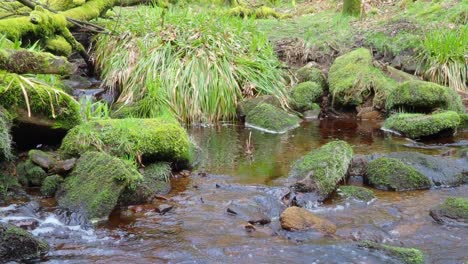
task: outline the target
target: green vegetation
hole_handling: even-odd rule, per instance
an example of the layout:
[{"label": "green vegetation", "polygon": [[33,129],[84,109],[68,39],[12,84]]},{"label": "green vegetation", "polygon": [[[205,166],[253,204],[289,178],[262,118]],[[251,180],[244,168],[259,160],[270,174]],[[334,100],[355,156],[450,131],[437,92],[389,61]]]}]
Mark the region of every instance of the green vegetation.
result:
[{"label": "green vegetation", "polygon": [[107,218],[117,204],[120,195],[126,187],[134,186],[141,178],[140,173],[125,162],[102,152],[85,152],[77,162],[75,169],[72,172],[65,180],[58,194],[58,202],[60,206],[73,210],[84,212],[88,219],[93,221]]},{"label": "green vegetation", "polygon": [[127,119],[111,119],[99,120],[87,122],[70,130],[62,142],[60,150],[65,156],[77,156],[88,151],[102,151],[118,157],[130,157],[135,160],[142,157],[146,160],[155,161],[161,160],[182,163],[186,163],[190,161],[189,142],[186,132],[175,120],[167,118],[145,119],[139,119],[129,118]]},{"label": "green vegetation", "polygon": [[438,135],[438,133],[446,131],[454,131],[461,123],[460,116],[456,112],[450,111],[441,112],[428,115],[409,113],[401,113],[390,116],[385,122],[383,126],[384,128],[396,131],[404,134],[405,136],[416,139],[421,137]]},{"label": "green vegetation", "polygon": [[43,182],[40,190],[42,195],[49,197],[53,197],[61,184],[64,180],[61,176],[57,175],[52,175],[46,177]]},{"label": "green vegetation", "polygon": [[326,85],[326,81],[324,76],[321,70],[317,68],[304,66],[298,70],[297,69],[296,75],[299,83],[306,82],[314,82],[318,84],[324,89]]},{"label": "green vegetation", "polygon": [[254,128],[262,130],[266,132],[273,133],[284,133],[291,129],[298,127],[300,119],[296,116],[290,114],[285,111],[270,104],[265,103],[261,103],[253,109],[247,113],[245,119],[246,125]]},{"label": "green vegetation", "polygon": [[340,186],[339,189],[339,194],[345,198],[352,199],[360,200],[363,201],[368,202],[375,198],[373,191],[370,190],[366,188],[357,186]]},{"label": "green vegetation", "polygon": [[5,160],[9,160],[12,158],[11,147],[12,140],[9,132],[10,130],[10,122],[8,114],[4,109],[0,107],[0,161]]},{"label": "green vegetation", "polygon": [[271,95],[262,95],[264,96],[259,96],[252,98],[246,99],[239,103],[237,109],[238,116],[243,117],[244,117],[253,109],[259,105],[263,103],[270,104],[279,108],[281,107],[281,102],[275,97]]},{"label": "green vegetation", "polygon": [[343,3],[343,9],[342,11],[344,15],[359,16],[361,15],[361,0],[344,0]]},{"label": "green vegetation", "polygon": [[28,186],[41,186],[41,185],[43,181],[47,176],[46,172],[40,167],[36,165],[29,159],[25,160],[27,161],[20,162],[17,166],[17,170],[18,178],[21,184]]},{"label": "green vegetation", "polygon": [[378,243],[366,240],[359,243],[359,246],[371,249],[372,250],[378,250],[383,252],[390,256],[395,258],[401,261],[406,264],[425,264],[424,258],[424,254],[418,249],[412,248],[407,248],[388,245]]},{"label": "green vegetation", "polygon": [[336,188],[337,183],[342,180],[345,176],[351,161],[353,155],[353,151],[350,145],[343,141],[332,141],[317,149],[311,151],[302,158],[294,163],[293,167],[288,176],[298,182],[294,183],[294,187],[297,191],[304,192],[317,192],[322,200],[328,197]]},{"label": "green vegetation", "polygon": [[367,177],[370,184],[378,189],[394,191],[405,191],[423,189],[429,189],[431,186],[431,181],[425,176],[412,167],[394,158],[379,158],[368,163],[366,170]]},{"label": "green vegetation", "polygon": [[9,195],[9,191],[10,191],[17,188],[18,187],[20,187],[17,177],[10,175],[2,174],[4,173],[0,172],[0,200],[6,200],[5,197],[6,199]]},{"label": "green vegetation", "polygon": [[300,111],[312,110],[316,102],[320,99],[324,92],[322,87],[318,84],[314,82],[308,81],[299,84],[293,88],[292,87],[291,94],[291,101],[292,99],[291,105],[295,110]]},{"label": "green vegetation", "polygon": [[[139,7],[131,10],[122,9],[119,23],[114,29],[122,36],[102,35],[98,37],[96,49],[97,64],[101,69],[103,84],[121,92],[118,102],[125,105],[130,105],[146,98],[149,86],[156,91],[150,94],[151,103],[144,108],[156,109],[170,112],[185,122],[210,122],[218,120],[229,120],[236,118],[236,105],[245,96],[254,96],[260,94],[271,94],[279,98],[283,105],[287,103],[287,96],[281,75],[280,65],[271,46],[264,35],[257,30],[252,20],[245,20],[230,16],[220,16],[207,11],[198,13],[185,9],[177,9],[166,11],[162,22],[162,9],[158,8]],[[115,21],[108,24],[114,28]]]},{"label": "green vegetation", "polygon": [[447,218],[463,222],[468,223],[468,199],[461,197],[448,197],[444,202],[444,203],[430,210],[430,214],[435,220],[439,222],[443,222],[445,220],[442,218]]},{"label": "green vegetation", "polygon": [[30,261],[34,259],[38,259],[46,254],[49,249],[49,245],[44,241],[36,238],[28,232],[18,227],[3,223],[0,223],[0,260],[8,262],[21,260],[26,261]]}]

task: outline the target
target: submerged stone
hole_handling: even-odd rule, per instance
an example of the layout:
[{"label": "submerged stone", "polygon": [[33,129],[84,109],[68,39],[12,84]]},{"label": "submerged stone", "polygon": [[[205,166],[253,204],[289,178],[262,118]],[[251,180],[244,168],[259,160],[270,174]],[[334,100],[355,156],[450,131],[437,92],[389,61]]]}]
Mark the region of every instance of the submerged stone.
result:
[{"label": "submerged stone", "polygon": [[452,135],[458,126],[462,123],[459,116],[456,112],[450,111],[435,113],[430,115],[409,113],[405,113],[395,114],[389,117],[385,122],[382,129],[392,130],[401,133],[410,138],[415,139],[423,137],[435,136],[447,133]]},{"label": "submerged stone", "polygon": [[359,200],[367,202],[370,201],[375,198],[374,192],[366,188],[357,186],[340,186],[339,189],[339,193],[342,197],[347,198]]},{"label": "submerged stone", "polygon": [[444,203],[430,210],[430,214],[433,219],[437,222],[442,224],[457,225],[468,226],[468,199],[463,197],[450,197],[445,200]]},{"label": "submerged stone", "polygon": [[367,240],[360,242],[359,246],[362,247],[367,248],[371,250],[377,250],[382,252],[389,256],[394,258],[406,264],[425,264],[424,255],[419,249],[411,248],[400,247],[383,244],[377,243]]},{"label": "submerged stone", "polygon": [[46,254],[49,250],[49,246],[46,242],[36,238],[28,232],[20,228],[7,224],[0,222],[0,260],[7,262],[12,261],[26,261],[36,259],[38,259]]},{"label": "submerged stone", "polygon": [[320,99],[323,94],[323,88],[318,84],[314,82],[303,82],[292,88],[291,93],[291,100],[292,98],[291,105],[295,110],[300,111],[313,110],[315,106],[317,106],[316,102]]},{"label": "submerged stone", "polygon": [[138,171],[128,164],[117,158],[101,152],[86,152],[80,158],[71,174],[67,177],[56,195],[60,207],[66,208],[72,211],[83,213],[90,221],[106,219],[117,204],[119,198],[122,192],[128,187],[133,185],[142,178]]},{"label": "submerged stone", "polygon": [[299,207],[293,206],[288,208],[281,214],[280,219],[281,227],[286,230],[291,231],[300,231],[312,229],[319,231],[326,234],[334,234],[336,231],[336,225],[325,219],[317,216],[305,209]]},{"label": "submerged stone", "polygon": [[283,110],[272,105],[266,103],[262,103],[247,113],[246,120],[246,126],[261,130],[265,132],[272,133],[284,133],[299,126],[300,119],[296,116],[290,114]]},{"label": "submerged stone", "polygon": [[429,178],[419,172],[412,167],[396,159],[390,158],[379,158],[368,163],[366,170],[367,178],[370,184],[378,189],[394,191],[405,191],[423,189],[428,189],[432,186]]}]

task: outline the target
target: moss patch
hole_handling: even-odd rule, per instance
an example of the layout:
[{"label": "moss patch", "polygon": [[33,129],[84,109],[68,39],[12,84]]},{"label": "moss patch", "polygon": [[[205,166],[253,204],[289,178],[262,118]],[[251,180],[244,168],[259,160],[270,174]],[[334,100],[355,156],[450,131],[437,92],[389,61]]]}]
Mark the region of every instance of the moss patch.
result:
[{"label": "moss patch", "polygon": [[297,69],[296,75],[299,83],[306,82],[314,82],[318,84],[323,88],[325,88],[326,82],[325,78],[321,70],[317,68],[304,66],[298,70]]},{"label": "moss patch", "polygon": [[436,109],[452,110],[458,112],[463,112],[463,106],[461,98],[453,89],[429,82],[414,80],[402,83],[389,94],[386,103],[387,110],[402,110],[408,112],[431,112]]},{"label": "moss patch", "polygon": [[0,106],[0,161],[6,160],[10,160],[12,158],[11,147],[12,139],[10,133],[10,121],[8,115],[4,109]]},{"label": "moss patch", "polygon": [[49,247],[46,242],[36,238],[31,234],[23,229],[6,224],[0,222],[0,259],[7,262],[12,261],[37,259],[46,254],[49,249]]},{"label": "moss patch", "polygon": [[468,199],[461,197],[450,197],[445,200],[444,203],[430,210],[430,214],[436,221],[441,223],[447,221],[444,219],[448,219],[466,223],[468,225]]},{"label": "moss patch", "polygon": [[285,111],[270,104],[262,103],[247,113],[246,118],[246,125],[254,128],[262,130],[269,133],[284,133],[289,130],[295,128],[299,126],[299,118],[295,116],[291,115]]},{"label": "moss patch", "polygon": [[423,189],[429,189],[431,186],[431,181],[425,176],[412,167],[407,165],[401,161],[391,158],[379,158],[368,163],[366,170],[366,172],[369,183],[378,189],[397,191],[403,191]]},{"label": "moss patch", "polygon": [[77,162],[75,169],[72,172],[65,180],[57,194],[59,206],[75,211],[79,211],[85,214],[89,220],[106,219],[117,204],[120,195],[126,187],[134,186],[137,181],[141,179],[139,172],[120,159],[111,156],[105,153],[99,152],[85,152]]},{"label": "moss patch", "polygon": [[115,156],[122,157],[134,157],[141,156],[145,159],[150,161],[161,160],[182,163],[190,162],[189,141],[186,131],[176,121],[164,118],[148,119],[139,119],[130,118],[126,119],[111,119],[88,122],[76,127],[69,132],[63,140],[60,150],[63,154],[70,156],[76,156],[87,151],[94,150],[103,151]]},{"label": "moss patch", "polygon": [[22,162],[17,165],[17,172],[19,180],[23,185],[30,186],[41,186],[41,185],[43,181],[47,176],[46,172],[39,166],[35,165],[30,159],[27,160]]},{"label": "moss patch", "polygon": [[407,248],[388,245],[376,243],[371,241],[363,241],[359,243],[359,246],[367,248],[373,250],[378,250],[384,252],[384,253],[401,261],[406,264],[424,264],[424,255],[419,249],[411,248]]},{"label": "moss patch", "polygon": [[375,198],[374,193],[370,190],[366,188],[357,186],[339,186],[339,194],[345,198],[349,198],[363,201],[367,202]]},{"label": "moss patch", "polygon": [[317,192],[321,199],[327,198],[335,189],[338,182],[344,178],[352,159],[353,151],[350,145],[344,141],[332,141],[323,146],[308,153],[301,159],[295,162],[288,176],[297,182],[292,187],[301,192]]},{"label": "moss patch", "polygon": [[449,131],[453,132],[461,123],[460,116],[455,112],[451,111],[447,111],[429,115],[409,113],[394,114],[386,120],[383,126],[386,129],[394,130],[414,139],[422,137],[435,135],[444,131]]},{"label": "moss patch", "polygon": [[47,177],[46,177],[43,182],[40,190],[42,195],[49,197],[53,197],[60,186],[64,180],[61,176],[57,175],[52,175]]},{"label": "moss patch", "polygon": [[373,95],[373,105],[379,107],[384,107],[385,99],[397,83],[384,75],[379,69],[374,67],[372,63],[372,55],[370,51],[364,48],[360,48],[336,58],[330,69],[328,79],[330,91],[333,97],[334,102],[342,105],[357,106],[362,104]]},{"label": "moss patch", "polygon": [[315,104],[320,98],[323,94],[323,88],[318,84],[314,82],[308,81],[299,84],[292,89],[291,94],[292,103],[291,104],[295,110],[300,111],[312,110]]},{"label": "moss patch", "polygon": [[275,106],[280,108],[281,107],[281,103],[277,97],[270,95],[262,95],[264,96],[259,96],[252,98],[246,99],[239,103],[237,107],[237,113],[239,117],[245,117],[247,114],[249,112],[257,106],[262,103],[267,103]]}]

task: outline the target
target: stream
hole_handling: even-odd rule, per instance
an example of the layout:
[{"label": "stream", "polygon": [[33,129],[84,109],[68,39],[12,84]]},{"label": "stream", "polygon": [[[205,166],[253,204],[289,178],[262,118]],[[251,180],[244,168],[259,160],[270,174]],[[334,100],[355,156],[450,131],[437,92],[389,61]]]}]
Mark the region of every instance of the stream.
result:
[{"label": "stream", "polygon": [[[337,194],[323,204],[309,209],[316,214],[333,222],[338,228],[336,235],[330,237],[314,231],[286,232],[279,227],[278,216],[285,207],[279,201],[285,190],[282,180],[286,177],[293,162],[308,152],[334,139],[342,139],[352,144],[355,154],[385,153],[399,151],[415,151],[432,155],[456,155],[453,150],[468,145],[468,129],[461,130],[453,138],[419,143],[380,130],[380,123],[342,119],[304,122],[301,127],[284,134],[268,134],[228,123],[210,127],[198,126],[189,127],[188,132],[202,149],[200,164],[190,175],[176,175],[172,181],[172,191],[152,203],[115,210],[108,221],[93,228],[81,227],[72,222],[64,222],[64,217],[57,212],[55,199],[41,199],[36,190],[30,190],[33,201],[25,204],[19,202],[0,208],[0,220],[14,222],[33,222],[30,232],[50,242],[51,251],[43,261],[47,263],[400,263],[383,254],[358,247],[354,241],[368,239],[421,249],[426,254],[426,263],[465,263],[468,259],[468,228],[440,225],[434,222],[428,213],[430,208],[441,203],[448,196],[468,197],[468,186],[407,192],[384,192],[373,189],[377,198],[368,203],[342,199]],[[254,231],[246,227],[247,221],[242,213],[235,215],[227,212],[228,208],[249,208],[253,204],[260,205],[266,215],[271,218],[271,224],[256,227]],[[166,213],[162,214],[155,211],[162,205],[173,207]],[[349,184],[362,185],[362,179],[349,179]]]}]

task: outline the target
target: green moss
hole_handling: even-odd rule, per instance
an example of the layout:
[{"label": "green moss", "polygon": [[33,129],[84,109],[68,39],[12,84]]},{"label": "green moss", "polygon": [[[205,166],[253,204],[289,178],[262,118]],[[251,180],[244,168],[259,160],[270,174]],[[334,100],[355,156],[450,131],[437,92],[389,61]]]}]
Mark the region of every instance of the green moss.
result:
[{"label": "green moss", "polygon": [[396,114],[389,117],[385,122],[383,128],[393,130],[399,132],[411,138],[417,138],[435,135],[440,132],[445,131],[454,131],[461,123],[460,117],[456,112],[450,111],[435,113],[430,115],[406,113]]},{"label": "green moss", "polygon": [[50,175],[52,176],[47,176],[44,180],[42,184],[41,190],[41,194],[48,197],[53,197],[61,184],[64,180],[61,176],[57,175]]},{"label": "green moss", "polygon": [[292,102],[291,104],[295,110],[300,111],[312,110],[315,102],[319,100],[323,94],[323,88],[318,84],[314,82],[307,81],[299,84],[291,90],[291,96]]},{"label": "green moss", "polygon": [[431,181],[425,176],[412,167],[407,165],[401,161],[393,158],[379,158],[368,163],[366,170],[367,178],[370,184],[378,189],[396,191],[403,191],[423,189],[429,189],[431,186]]},{"label": "green moss", "polygon": [[[57,128],[70,129],[81,122],[80,107],[78,103],[70,96],[59,89],[47,85],[34,79],[0,71],[0,105],[4,106],[15,118],[19,118],[27,122],[40,122],[41,119],[47,125]],[[27,113],[29,108],[31,116]]]},{"label": "green moss", "polygon": [[436,220],[440,220],[443,216],[444,217],[468,223],[468,199],[463,197],[448,197],[444,202],[444,203],[431,210],[431,214]]},{"label": "green moss", "polygon": [[316,191],[321,198],[324,199],[330,195],[335,189],[338,182],[342,180],[345,176],[351,161],[353,155],[353,151],[350,145],[344,141],[332,141],[317,149],[313,150],[307,154],[301,159],[295,162],[292,169],[289,174],[290,178],[297,180],[294,187],[297,191],[308,192]]},{"label": "green moss", "polygon": [[436,109],[441,109],[459,112],[463,112],[463,106],[461,98],[454,90],[434,83],[422,81],[415,80],[411,81],[408,81],[401,84],[392,91],[390,93],[387,99],[386,104],[387,110],[395,109],[412,112],[431,112]]},{"label": "green moss", "polygon": [[45,45],[46,50],[54,54],[63,56],[68,57],[72,54],[72,46],[61,36],[55,36],[57,37],[47,39]]},{"label": "green moss", "polygon": [[31,234],[23,229],[6,224],[0,222],[0,259],[7,262],[12,261],[16,261],[20,260],[27,261],[33,259],[38,259],[42,256],[46,254],[49,249],[49,247],[46,242],[36,238]]},{"label": "green moss", "polygon": [[71,174],[66,178],[57,195],[59,205],[74,211],[79,211],[84,212],[88,219],[93,220],[107,218],[117,204],[119,197],[126,187],[134,186],[141,178],[140,173],[134,168],[130,166],[125,162],[119,159],[102,152],[86,152],[80,158]]},{"label": "green moss", "polygon": [[343,3],[343,11],[342,11],[344,15],[359,16],[360,16],[361,12],[361,0],[344,0]]},{"label": "green moss", "polygon": [[314,82],[318,84],[324,89],[326,84],[326,81],[324,76],[321,70],[317,68],[313,67],[303,66],[305,67],[300,68],[296,73],[297,78],[299,83],[306,82]]},{"label": "green moss", "polygon": [[11,152],[11,147],[12,139],[10,133],[10,120],[9,116],[6,111],[0,105],[0,161],[6,160],[10,160],[13,156]]},{"label": "green moss", "polygon": [[370,201],[375,198],[374,193],[370,190],[366,188],[357,186],[339,186],[339,192],[342,197],[347,198],[355,199],[367,202]]},{"label": "green moss", "polygon": [[29,159],[28,160],[21,162],[17,165],[17,171],[18,177],[20,181],[23,185],[30,186],[41,186],[41,185],[43,181],[47,176],[46,172],[40,167],[36,165]]},{"label": "green moss", "polygon": [[243,117],[245,117],[247,114],[249,112],[257,106],[262,103],[265,103],[273,105],[279,108],[281,107],[281,103],[277,97],[270,95],[265,95],[261,96],[258,96],[253,98],[245,99],[237,105],[237,112],[238,116]]},{"label": "green moss", "polygon": [[245,121],[247,126],[259,129],[269,133],[284,133],[289,130],[295,128],[299,125],[299,118],[295,116],[289,114],[285,111],[270,104],[262,103],[247,113]]},{"label": "green moss", "polygon": [[388,245],[376,243],[371,241],[361,241],[359,246],[375,250],[383,251],[384,253],[401,261],[406,264],[424,264],[424,255],[419,249],[411,248],[407,248]]},{"label": "green moss", "polygon": [[334,62],[330,69],[328,79],[330,91],[333,97],[333,102],[343,105],[356,106],[360,105],[373,95],[373,105],[379,107],[383,107],[386,98],[396,84],[393,80],[384,75],[379,69],[374,67],[372,63],[372,56],[370,51],[364,48],[360,48],[338,57]]},{"label": "green moss", "polygon": [[157,161],[159,160],[183,163],[189,162],[190,158],[188,136],[185,130],[175,120],[166,118],[142,119],[127,118],[129,119],[111,119],[94,121],[88,122],[76,127],[69,132],[63,140],[60,151],[67,156],[77,156],[87,151],[94,150],[103,151],[115,156],[122,157],[134,157],[141,156],[145,159],[151,161]]}]

